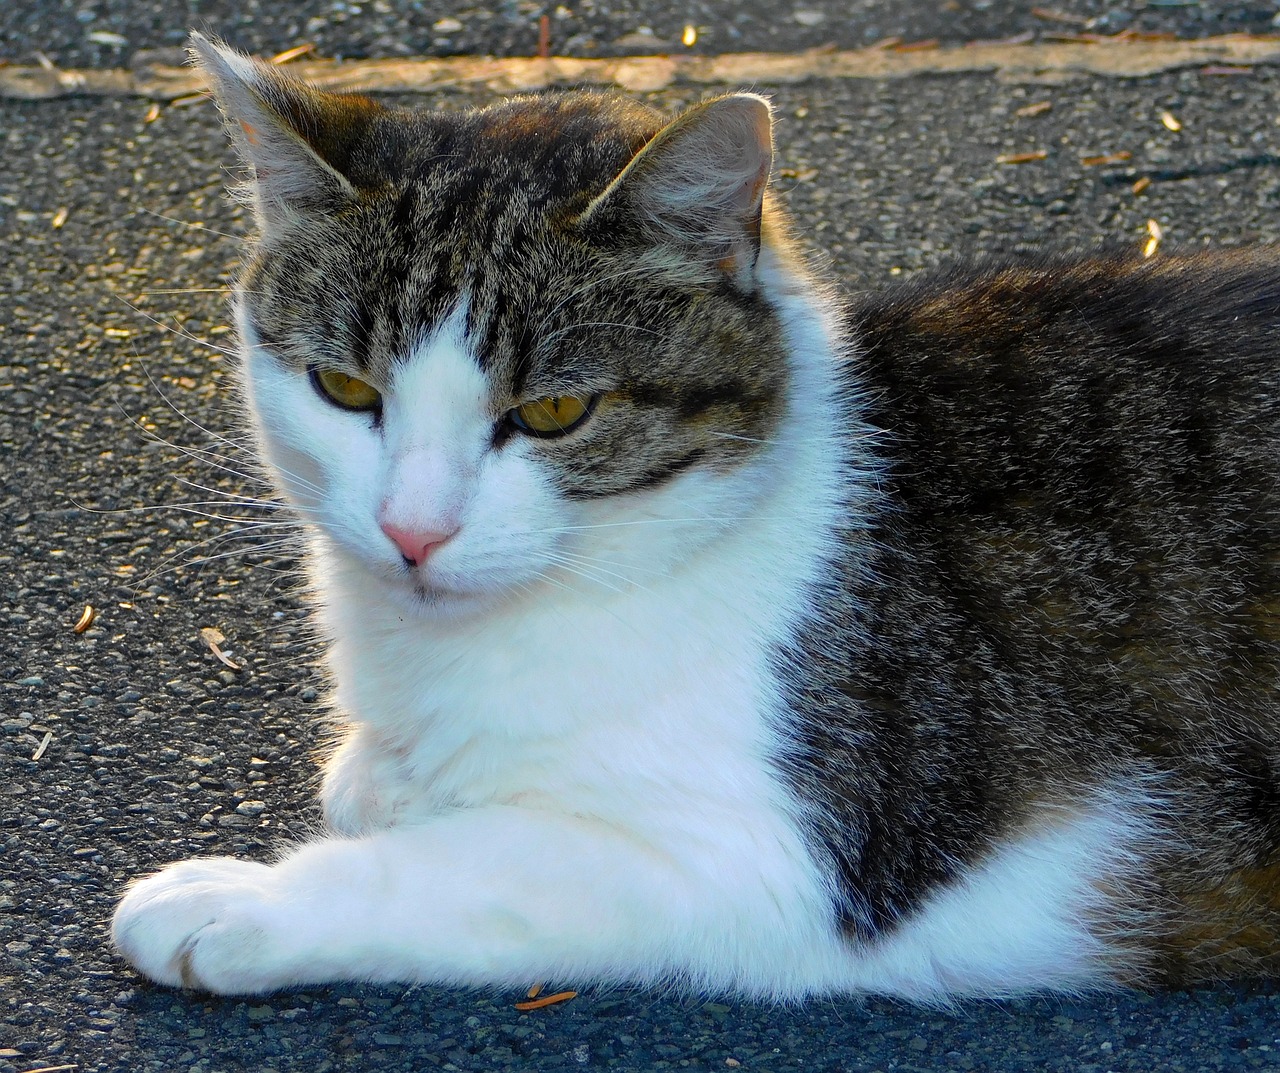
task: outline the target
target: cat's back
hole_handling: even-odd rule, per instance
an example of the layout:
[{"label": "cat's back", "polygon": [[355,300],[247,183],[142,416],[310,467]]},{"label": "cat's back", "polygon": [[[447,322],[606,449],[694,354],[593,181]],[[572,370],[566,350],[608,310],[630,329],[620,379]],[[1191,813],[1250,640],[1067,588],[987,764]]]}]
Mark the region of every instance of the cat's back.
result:
[{"label": "cat's back", "polygon": [[1216,696],[1255,696],[1241,711],[1280,723],[1280,251],[1216,252],[1143,261],[1121,255],[970,270],[867,304],[859,314],[862,349],[856,361],[872,425],[883,430],[892,509],[884,515],[882,538],[891,547],[900,540],[933,560],[938,582],[969,616],[1009,632],[1011,649],[1052,654],[1059,642],[1077,645],[1082,661],[1061,664],[1076,676],[1098,667],[1127,669],[1135,681],[1166,671],[1185,681],[1213,682]]},{"label": "cat's back", "polygon": [[893,435],[892,454],[912,460],[898,489],[923,510],[974,509],[1048,491],[1063,507],[1089,508],[1117,497],[1169,496],[1152,483],[1177,477],[1179,495],[1220,498],[1226,486],[1275,501],[1280,452],[1280,248],[1141,258],[1122,254],[963,268],[857,302],[851,317],[860,345],[856,373],[870,395],[870,421]]}]

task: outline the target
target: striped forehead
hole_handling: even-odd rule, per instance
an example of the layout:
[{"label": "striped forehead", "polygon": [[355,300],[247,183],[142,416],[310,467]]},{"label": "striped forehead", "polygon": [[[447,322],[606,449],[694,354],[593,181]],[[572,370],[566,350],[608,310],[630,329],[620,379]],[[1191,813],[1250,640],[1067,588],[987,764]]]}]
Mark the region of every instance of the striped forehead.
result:
[{"label": "striped forehead", "polygon": [[344,292],[346,349],[359,369],[375,382],[389,382],[401,364],[410,363],[424,337],[451,315],[466,294],[470,337],[479,367],[506,376],[517,389],[522,376],[521,339],[530,308],[561,267],[550,253],[568,218],[611,180],[651,134],[655,124],[649,110],[586,95],[570,95],[560,100],[520,99],[489,109],[458,115],[397,115],[394,141],[399,145],[393,180],[370,191],[353,214],[342,221],[328,279],[350,281]]}]

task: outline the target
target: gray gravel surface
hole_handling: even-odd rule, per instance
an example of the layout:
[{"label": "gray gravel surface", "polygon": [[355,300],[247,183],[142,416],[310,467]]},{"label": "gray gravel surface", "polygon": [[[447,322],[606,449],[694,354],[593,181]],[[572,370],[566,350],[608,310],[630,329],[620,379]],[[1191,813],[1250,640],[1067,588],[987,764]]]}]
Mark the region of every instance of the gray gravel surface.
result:
[{"label": "gray gravel surface", "polygon": [[[143,101],[0,103],[0,593],[0,1073],[74,1064],[79,1071],[214,1071],[680,1069],[1195,1071],[1280,1068],[1280,987],[1266,985],[978,1005],[939,1013],[886,1002],[825,1001],[794,1009],[626,992],[599,994],[527,1015],[512,1008],[521,995],[353,987],[317,988],[244,1003],[166,991],[142,982],[109,952],[105,926],[121,885],[141,871],[200,852],[267,858],[273,845],[312,829],[322,688],[290,549],[269,514],[236,498],[260,494],[239,448],[225,293],[246,219],[220,192],[229,161],[211,108],[170,109],[148,124]],[[1280,69],[1227,78],[1184,72],[1138,81],[1085,80],[1054,86],[1012,86],[975,76],[800,86],[777,90],[780,184],[803,229],[850,290],[867,290],[961,254],[1144,242],[1149,218],[1161,224],[1167,246],[1280,240]],[[217,627],[237,672],[219,663],[199,633]],[[425,107],[454,107],[483,99],[459,93],[417,99]],[[999,165],[998,155],[1046,149],[1040,163]],[[1082,166],[1081,156],[1129,151],[1119,164]],[[101,609],[91,629],[72,632],[85,603]],[[674,90],[654,98],[672,109],[692,98]],[[1028,118],[1016,110],[1045,100],[1053,107]],[[1177,133],[1160,122],[1166,109],[1183,122]],[[1144,174],[1155,182],[1139,197],[1130,188]],[[83,7],[107,19],[109,3]]]},{"label": "gray gravel surface", "polygon": [[270,54],[304,42],[314,43],[322,55],[349,57],[467,54],[530,55],[537,47],[539,17],[550,16],[553,50],[563,55],[594,56],[685,49],[682,38],[685,25],[697,28],[695,51],[789,50],[832,45],[855,48],[891,37],[949,42],[1064,33],[1175,32],[1184,37],[1235,32],[1275,32],[1276,0],[1043,0],[782,0],[776,4],[730,0],[583,0],[561,4],[511,0],[485,4],[431,0],[392,3],[387,0],[304,0],[296,3],[230,2],[223,0],[157,4],[149,0],[8,0],[0,6],[0,58],[29,64],[36,49],[65,66],[124,66],[154,50],[180,50],[189,27],[208,28],[247,50]]}]

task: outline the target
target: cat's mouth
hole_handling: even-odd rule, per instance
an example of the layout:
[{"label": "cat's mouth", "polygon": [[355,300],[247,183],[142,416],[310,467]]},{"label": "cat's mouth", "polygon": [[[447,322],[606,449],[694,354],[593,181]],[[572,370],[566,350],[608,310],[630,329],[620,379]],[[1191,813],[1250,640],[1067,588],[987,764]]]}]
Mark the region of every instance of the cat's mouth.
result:
[{"label": "cat's mouth", "polygon": [[432,616],[465,612],[487,604],[486,593],[481,590],[458,586],[437,577],[422,576],[421,571],[413,570],[408,583],[395,586],[403,598],[417,614]]},{"label": "cat's mouth", "polygon": [[475,598],[473,594],[454,589],[419,578],[414,580],[411,588],[415,601],[431,609],[455,605],[460,601],[466,601]]}]

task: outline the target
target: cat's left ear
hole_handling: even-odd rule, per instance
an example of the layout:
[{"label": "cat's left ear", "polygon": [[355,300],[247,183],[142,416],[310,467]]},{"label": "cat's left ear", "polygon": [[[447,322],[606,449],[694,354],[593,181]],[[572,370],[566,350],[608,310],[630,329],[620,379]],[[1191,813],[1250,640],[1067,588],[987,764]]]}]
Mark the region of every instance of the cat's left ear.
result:
[{"label": "cat's left ear", "polygon": [[252,200],[258,221],[267,239],[284,230],[301,216],[331,211],[358,193],[352,167],[354,152],[366,136],[371,121],[386,110],[368,97],[322,92],[199,33],[192,33],[189,42],[192,59],[205,75],[241,157],[253,169]]},{"label": "cat's left ear", "polygon": [[707,101],[685,112],[651,139],[579,218],[583,224],[609,230],[638,228],[643,241],[679,248],[686,256],[727,273],[742,290],[750,291],[760,246],[763,201],[772,164],[772,128],[770,104],[762,97],[747,93],[737,93]]}]

